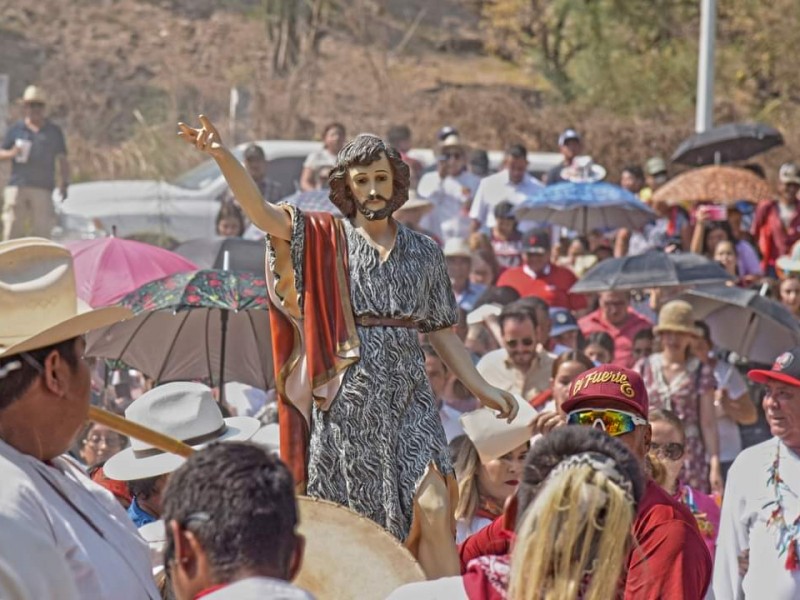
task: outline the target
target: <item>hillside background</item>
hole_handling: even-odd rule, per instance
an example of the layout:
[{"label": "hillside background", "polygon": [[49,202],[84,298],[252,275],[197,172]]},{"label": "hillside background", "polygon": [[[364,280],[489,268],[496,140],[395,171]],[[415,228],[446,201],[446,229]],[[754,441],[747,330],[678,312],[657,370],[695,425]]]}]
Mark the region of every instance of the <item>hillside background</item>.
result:
[{"label": "hillside background", "polygon": [[[177,143],[175,123],[203,112],[211,116],[230,139],[317,138],[324,123],[339,119],[351,131],[385,132],[390,124],[405,123],[413,128],[416,146],[431,146],[436,130],[444,124],[456,126],[471,145],[495,149],[520,140],[532,150],[555,151],[557,132],[570,125],[585,133],[586,149],[616,177],[620,167],[655,154],[668,155],[693,129],[700,0],[39,0],[0,0],[0,73],[10,74],[10,96],[16,100],[30,82],[43,86],[51,99],[49,114],[66,129],[76,179],[170,177],[199,161],[197,154]],[[715,123],[755,119],[774,125],[784,133],[787,145],[758,159],[773,174],[780,162],[800,156],[800,84],[795,54],[800,45],[799,0],[729,0],[719,3]],[[227,117],[231,87],[241,92],[239,124],[233,133]]]}]

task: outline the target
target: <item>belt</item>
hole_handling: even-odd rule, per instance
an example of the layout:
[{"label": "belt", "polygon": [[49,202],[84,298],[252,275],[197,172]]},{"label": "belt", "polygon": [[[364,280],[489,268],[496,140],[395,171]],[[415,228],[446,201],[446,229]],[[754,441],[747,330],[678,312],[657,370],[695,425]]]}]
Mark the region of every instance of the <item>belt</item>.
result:
[{"label": "belt", "polygon": [[358,316],[354,319],[357,325],[365,327],[397,327],[413,329],[418,328],[418,322],[408,319],[399,319],[382,317],[378,317],[370,315],[364,315],[362,316]]}]

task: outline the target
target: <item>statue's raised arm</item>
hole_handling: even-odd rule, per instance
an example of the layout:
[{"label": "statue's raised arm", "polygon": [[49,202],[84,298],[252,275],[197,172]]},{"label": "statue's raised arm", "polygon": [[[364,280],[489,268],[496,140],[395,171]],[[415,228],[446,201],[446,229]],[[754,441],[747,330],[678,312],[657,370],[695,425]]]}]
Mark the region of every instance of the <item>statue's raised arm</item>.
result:
[{"label": "statue's raised arm", "polygon": [[242,207],[251,221],[261,230],[276,238],[287,240],[291,239],[291,222],[289,214],[285,211],[270,204],[264,200],[256,184],[244,167],[223,144],[219,133],[207,117],[199,115],[200,128],[193,128],[182,122],[178,124],[180,137],[200,150],[210,155],[218,164],[236,199]]}]

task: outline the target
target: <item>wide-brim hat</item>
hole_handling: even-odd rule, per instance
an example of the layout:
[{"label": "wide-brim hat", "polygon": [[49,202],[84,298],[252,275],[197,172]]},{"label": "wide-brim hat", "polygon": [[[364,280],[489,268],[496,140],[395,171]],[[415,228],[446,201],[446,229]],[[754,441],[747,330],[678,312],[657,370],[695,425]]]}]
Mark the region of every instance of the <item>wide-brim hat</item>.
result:
[{"label": "wide-brim hat", "polygon": [[445,244],[443,249],[443,253],[446,258],[451,257],[472,258],[472,251],[466,241],[460,238],[449,238]]},{"label": "wide-brim hat", "polygon": [[460,416],[460,421],[465,433],[475,447],[481,460],[485,463],[505,455],[512,451],[531,439],[532,435],[530,424],[536,414],[536,410],[520,397],[516,397],[520,411],[510,424],[507,420],[498,418],[496,412],[487,408],[480,408]]},{"label": "wide-brim hat", "polygon": [[407,201],[402,206],[397,209],[397,211],[419,209],[423,209],[427,212],[433,209],[433,202],[428,199],[420,197],[414,190],[409,190],[409,196]]},{"label": "wide-brim hat", "polygon": [[657,325],[653,328],[653,332],[657,334],[664,332],[669,332],[686,333],[698,337],[702,336],[702,331],[694,325],[693,310],[691,304],[682,300],[674,300],[665,304],[659,312]]},{"label": "wide-brim hat", "polygon": [[78,299],[72,255],[65,247],[44,238],[21,238],[0,244],[0,357],[9,356],[50,346],[82,335],[88,331],[113,324],[133,316],[128,308],[116,307],[93,309]]},{"label": "wide-brim hat", "polygon": [[562,169],[560,173],[562,179],[575,183],[593,183],[605,179],[607,173],[605,168],[598,164],[594,163],[590,156],[576,156],[571,165]]},{"label": "wide-brim hat", "polygon": [[[186,443],[196,449],[200,449],[214,442],[250,440],[261,426],[260,420],[250,417],[232,417],[224,419],[210,388],[200,383],[186,382],[172,382],[152,389],[133,402],[125,411],[125,418]],[[143,441],[133,438],[130,446],[111,457],[103,467],[108,478],[124,481],[129,481],[154,477],[173,472],[186,461],[184,457],[164,452]]]},{"label": "wide-brim hat", "polygon": [[33,85],[28,85],[24,91],[21,101],[23,103],[37,103],[46,104],[46,96],[41,88],[37,86]]},{"label": "wide-brim hat", "polygon": [[384,599],[399,586],[426,580],[423,571],[411,554],[399,541],[374,522],[352,511],[331,502],[299,496],[298,503],[300,518],[299,533],[305,537],[306,543],[302,567],[294,583],[319,598],[345,598]]}]

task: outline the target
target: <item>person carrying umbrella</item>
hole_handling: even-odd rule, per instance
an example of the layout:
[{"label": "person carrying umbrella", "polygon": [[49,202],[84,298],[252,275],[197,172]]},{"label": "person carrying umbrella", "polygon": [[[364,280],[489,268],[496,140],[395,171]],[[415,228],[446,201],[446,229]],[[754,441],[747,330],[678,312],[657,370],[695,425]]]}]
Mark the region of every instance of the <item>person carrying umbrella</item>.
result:
[{"label": "person carrying umbrella", "polygon": [[341,503],[377,522],[409,547],[430,577],[456,573],[459,567],[452,540],[452,509],[455,481],[436,403],[426,377],[417,332],[425,333],[445,363],[483,405],[498,410],[503,418],[514,419],[518,407],[512,395],[488,384],[475,369],[470,356],[453,331],[457,310],[441,250],[432,240],[397,223],[391,214],[408,199],[409,171],[397,152],[375,136],[361,134],[342,148],[330,176],[331,200],[347,218],[339,220],[326,213],[305,213],[299,208],[265,204],[251,178],[221,141],[218,131],[203,115],[198,130],[180,123],[180,135],[189,143],[213,156],[252,221],[268,234],[268,288],[281,434],[281,456],[289,463],[299,486],[312,496]]}]

